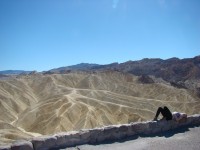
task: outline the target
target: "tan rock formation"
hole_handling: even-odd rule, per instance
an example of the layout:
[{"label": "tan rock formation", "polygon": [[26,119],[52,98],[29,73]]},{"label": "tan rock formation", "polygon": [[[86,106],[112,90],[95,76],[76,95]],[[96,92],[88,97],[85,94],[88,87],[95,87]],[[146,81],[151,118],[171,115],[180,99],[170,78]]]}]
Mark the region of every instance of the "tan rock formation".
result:
[{"label": "tan rock formation", "polygon": [[46,75],[37,74],[22,76],[5,80],[0,80],[0,144],[8,143],[18,139],[25,139],[34,136],[52,134],[59,132],[99,127],[106,125],[119,124],[149,120],[153,118],[158,107],[166,105],[173,111],[185,112],[189,115],[191,114],[200,113],[200,99],[187,89],[179,89],[166,82],[158,82],[147,84],[138,83],[138,77],[130,74],[125,74],[112,71],[105,71],[107,72],[83,73],[54,74]]}]

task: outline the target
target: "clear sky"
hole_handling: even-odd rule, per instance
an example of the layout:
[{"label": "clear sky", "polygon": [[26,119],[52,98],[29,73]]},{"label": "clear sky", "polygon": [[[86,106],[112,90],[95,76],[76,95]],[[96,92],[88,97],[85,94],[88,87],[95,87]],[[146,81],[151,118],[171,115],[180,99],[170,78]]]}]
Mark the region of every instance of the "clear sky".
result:
[{"label": "clear sky", "polygon": [[0,0],[0,70],[16,69],[41,71],[63,66],[72,65],[85,62],[86,63],[108,64],[114,62],[124,62],[130,60],[138,60],[144,58],[159,58],[166,59],[171,57],[186,58],[193,57],[200,54],[200,0]]}]

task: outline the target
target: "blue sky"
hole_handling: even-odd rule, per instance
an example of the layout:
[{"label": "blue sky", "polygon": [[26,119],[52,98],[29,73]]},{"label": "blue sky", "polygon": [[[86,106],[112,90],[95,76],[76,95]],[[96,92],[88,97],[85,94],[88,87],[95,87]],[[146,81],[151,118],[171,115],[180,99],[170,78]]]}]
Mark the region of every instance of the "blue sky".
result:
[{"label": "blue sky", "polygon": [[106,64],[114,62],[124,62],[130,60],[138,60],[144,58],[159,58],[166,59],[172,57],[186,58],[195,56],[200,54],[200,0],[0,0],[0,70],[14,69],[33,70],[41,71],[63,66],[73,65],[84,62],[89,63]]}]

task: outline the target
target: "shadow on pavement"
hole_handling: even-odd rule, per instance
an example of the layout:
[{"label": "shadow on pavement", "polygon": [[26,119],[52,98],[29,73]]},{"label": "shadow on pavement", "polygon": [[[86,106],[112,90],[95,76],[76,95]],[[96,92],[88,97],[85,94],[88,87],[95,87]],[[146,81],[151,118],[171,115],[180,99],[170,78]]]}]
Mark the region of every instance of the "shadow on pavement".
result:
[{"label": "shadow on pavement", "polygon": [[189,128],[191,128],[200,127],[200,125],[196,126],[198,125],[192,125],[188,126],[180,127],[179,128],[163,132],[157,133],[158,134],[144,135],[139,136],[141,137],[145,137],[143,138],[148,137],[154,137],[158,136],[159,137],[163,137],[168,138],[174,136],[175,134],[182,133],[186,132],[190,130]]},{"label": "shadow on pavement", "polygon": [[[109,140],[99,143],[88,143],[88,145],[95,145],[108,144],[117,143],[121,143],[134,140],[138,139],[140,137],[144,138],[153,137],[162,137],[169,138],[175,135],[176,134],[182,133],[186,132],[190,130],[190,128],[200,127],[200,125],[196,126],[197,125],[189,125],[191,126],[186,126],[171,130],[167,131],[154,134],[144,135],[146,134],[140,134],[129,137],[124,138],[119,140]],[[71,149],[72,148],[76,150],[77,149],[79,148],[77,147],[81,145],[76,145],[78,146],[70,147],[63,147],[51,149],[52,150],[69,149],[67,148]]]}]

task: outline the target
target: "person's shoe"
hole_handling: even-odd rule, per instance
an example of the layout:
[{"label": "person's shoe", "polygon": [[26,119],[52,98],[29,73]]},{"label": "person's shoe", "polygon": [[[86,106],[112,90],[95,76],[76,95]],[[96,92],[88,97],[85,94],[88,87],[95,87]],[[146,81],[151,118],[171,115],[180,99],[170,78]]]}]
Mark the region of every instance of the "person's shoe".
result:
[{"label": "person's shoe", "polygon": [[160,121],[166,120],[166,118],[164,116],[161,120],[160,118]]}]

